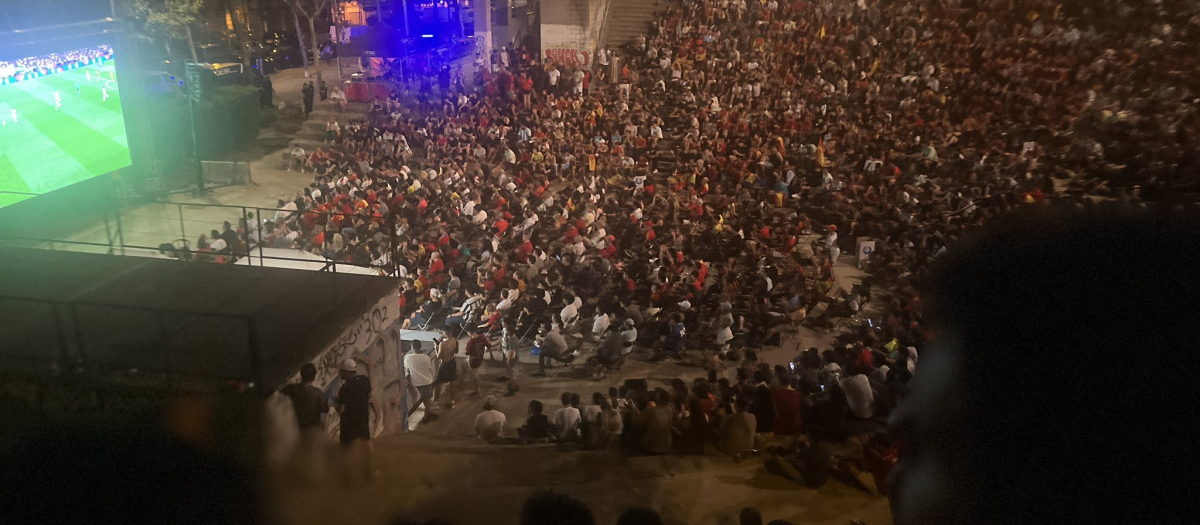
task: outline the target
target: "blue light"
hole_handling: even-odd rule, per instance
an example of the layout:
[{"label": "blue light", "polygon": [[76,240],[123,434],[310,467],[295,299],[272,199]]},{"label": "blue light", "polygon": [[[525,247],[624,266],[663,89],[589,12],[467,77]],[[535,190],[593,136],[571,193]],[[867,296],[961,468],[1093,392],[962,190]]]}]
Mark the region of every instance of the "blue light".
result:
[{"label": "blue light", "polygon": [[182,86],[184,85],[184,81],[181,80],[177,82],[180,84],[178,85]]},{"label": "blue light", "polygon": [[422,34],[421,37],[424,38],[433,38],[434,35],[430,34]]}]

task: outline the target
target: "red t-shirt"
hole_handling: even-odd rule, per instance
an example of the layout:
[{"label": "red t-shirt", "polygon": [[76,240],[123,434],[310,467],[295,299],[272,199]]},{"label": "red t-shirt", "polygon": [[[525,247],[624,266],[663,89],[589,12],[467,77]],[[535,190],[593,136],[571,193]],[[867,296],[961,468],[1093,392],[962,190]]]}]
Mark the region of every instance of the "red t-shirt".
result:
[{"label": "red t-shirt", "polygon": [[468,365],[473,369],[481,367],[483,360],[483,355],[490,347],[486,338],[482,335],[477,335],[468,341],[465,349],[465,353],[468,358]]},{"label": "red t-shirt", "polygon": [[796,390],[783,388],[784,389],[773,389],[771,395],[774,402],[776,415],[774,429],[775,435],[798,435],[801,430],[800,408],[801,404],[799,394]]}]

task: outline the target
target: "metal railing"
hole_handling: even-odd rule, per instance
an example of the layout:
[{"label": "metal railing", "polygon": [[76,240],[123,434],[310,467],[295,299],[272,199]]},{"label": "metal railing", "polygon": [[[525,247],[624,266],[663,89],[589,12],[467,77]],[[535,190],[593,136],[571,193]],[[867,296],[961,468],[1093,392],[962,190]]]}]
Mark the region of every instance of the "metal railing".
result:
[{"label": "metal railing", "polygon": [[[328,249],[319,255],[311,252],[312,247],[301,245],[296,250],[282,242],[272,243],[269,232],[264,232],[268,221],[273,225],[295,225],[307,215],[321,222],[332,221],[338,213],[299,212],[284,209],[199,203],[155,202],[127,208],[105,208],[82,213],[69,207],[71,196],[42,195],[14,192],[0,192],[0,202],[20,202],[0,208],[0,246],[18,247],[177,259],[188,261],[233,263],[252,266],[293,268],[325,271],[393,275],[396,269],[390,265],[339,261],[329,257],[335,253]],[[35,203],[25,201],[33,197],[49,199],[50,207],[43,201],[40,207],[78,215],[72,218],[80,227],[57,230],[45,213],[32,213],[22,217],[23,208]],[[237,233],[242,245],[218,252],[201,247],[200,237],[210,242],[212,232],[223,233],[225,222]],[[395,247],[408,238],[388,229],[384,232],[389,238],[389,245]]]},{"label": "metal railing", "polygon": [[[31,376],[79,376],[100,379],[122,378],[128,381],[150,383],[171,388],[185,388],[202,384],[210,386],[233,380],[256,386],[262,385],[262,369],[255,321],[253,317],[131,306],[123,306],[72,300],[58,301],[0,295],[0,315],[7,321],[0,325],[0,335],[5,342],[0,358],[0,372]],[[142,330],[117,329],[138,327]]]}]

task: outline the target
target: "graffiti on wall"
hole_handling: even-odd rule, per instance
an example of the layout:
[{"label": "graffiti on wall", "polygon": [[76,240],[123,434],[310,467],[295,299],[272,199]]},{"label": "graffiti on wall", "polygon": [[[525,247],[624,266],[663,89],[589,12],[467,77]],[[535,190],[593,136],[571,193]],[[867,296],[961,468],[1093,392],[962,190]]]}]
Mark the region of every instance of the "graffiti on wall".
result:
[{"label": "graffiti on wall", "polygon": [[[369,310],[347,327],[337,339],[312,362],[317,367],[317,376],[313,384],[324,391],[332,403],[342,382],[338,374],[341,363],[348,359],[353,359],[357,362],[359,372],[370,377],[374,389],[377,379],[375,371],[384,353],[375,349],[376,344],[398,320],[399,312],[399,293],[398,289],[384,297]],[[336,436],[339,429],[337,412],[331,411],[327,416],[325,424],[326,429]],[[298,371],[291,381],[299,381]]]},{"label": "graffiti on wall", "polygon": [[571,48],[554,48],[545,50],[546,57],[552,59],[559,64],[576,67],[589,67],[591,56],[587,51]]}]

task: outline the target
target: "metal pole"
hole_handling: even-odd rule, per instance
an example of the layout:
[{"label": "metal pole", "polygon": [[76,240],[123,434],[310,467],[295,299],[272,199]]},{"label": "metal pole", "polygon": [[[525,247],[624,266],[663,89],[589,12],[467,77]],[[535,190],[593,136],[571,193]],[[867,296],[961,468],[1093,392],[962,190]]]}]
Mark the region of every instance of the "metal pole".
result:
[{"label": "metal pole", "polygon": [[[190,86],[188,97],[188,110],[196,173],[197,194],[204,192],[204,185],[202,168],[200,160],[195,118],[195,103],[193,93],[197,93],[200,88],[198,84],[197,86]],[[199,75],[194,74],[193,68],[191,63],[185,63],[185,77],[189,83],[194,82],[200,84]]]},{"label": "metal pole", "polygon": [[109,247],[107,254],[113,254],[113,236],[110,224],[108,220],[107,213],[104,213],[103,219],[106,231],[106,237]]},{"label": "metal pole", "polygon": [[407,0],[401,0],[401,3],[403,11],[403,15],[405,35],[406,40],[411,36],[409,26],[409,20],[408,5]]},{"label": "metal pole", "polygon": [[180,225],[181,229],[181,233],[180,237],[186,240],[185,222],[183,216],[182,204],[177,204]]},{"label": "metal pole", "polygon": [[[259,251],[259,255],[260,267],[265,267],[264,256],[264,248],[262,244],[262,234],[261,230],[262,224],[257,224],[260,233],[259,235],[260,239],[258,245]],[[261,216],[262,208],[257,208],[257,212],[258,218],[257,220],[261,220]]]},{"label": "metal pole", "polygon": [[243,233],[247,245],[246,250],[244,257],[249,257],[250,247],[250,242],[249,223],[250,219],[247,217],[246,208],[244,205],[241,209],[241,219],[245,221],[247,224],[246,230]]},{"label": "metal pole", "polygon": [[116,212],[117,233],[120,245],[121,255],[125,255],[125,244],[123,236],[123,228],[119,209]]}]

